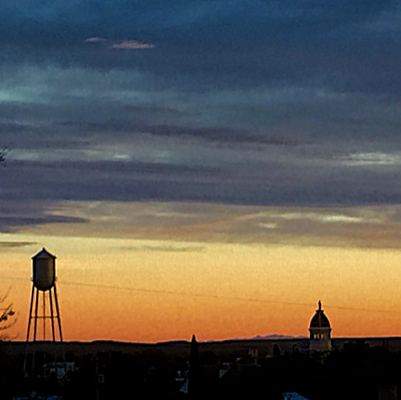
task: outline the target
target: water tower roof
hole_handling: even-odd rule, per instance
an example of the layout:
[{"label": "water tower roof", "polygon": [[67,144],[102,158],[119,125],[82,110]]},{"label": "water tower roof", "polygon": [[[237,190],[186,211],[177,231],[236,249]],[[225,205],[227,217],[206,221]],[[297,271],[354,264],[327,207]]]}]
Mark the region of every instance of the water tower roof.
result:
[{"label": "water tower roof", "polygon": [[56,259],[56,256],[55,256],[50,253],[44,248],[42,250],[32,257],[32,259],[44,259],[49,258]]}]

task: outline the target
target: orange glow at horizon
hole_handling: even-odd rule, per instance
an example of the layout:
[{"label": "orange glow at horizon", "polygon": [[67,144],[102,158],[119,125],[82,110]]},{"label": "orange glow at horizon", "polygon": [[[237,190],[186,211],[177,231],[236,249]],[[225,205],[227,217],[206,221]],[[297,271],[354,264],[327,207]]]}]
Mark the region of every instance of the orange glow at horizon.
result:
[{"label": "orange glow at horizon", "polygon": [[44,236],[21,234],[2,234],[0,241],[36,242],[22,247],[1,247],[3,266],[1,274],[4,292],[11,285],[9,299],[20,316],[8,336],[25,341],[31,285],[31,256],[44,246],[57,256],[57,284],[64,338],[68,341],[75,340],[88,341],[100,339],[139,342],[152,342],[190,338],[194,332],[200,340],[206,340],[274,334],[297,335],[307,336],[309,322],[320,299],[333,328],[332,336],[398,336],[401,332],[401,277],[398,266],[401,252],[397,250],[375,250],[282,245],[198,243],[120,239]]}]

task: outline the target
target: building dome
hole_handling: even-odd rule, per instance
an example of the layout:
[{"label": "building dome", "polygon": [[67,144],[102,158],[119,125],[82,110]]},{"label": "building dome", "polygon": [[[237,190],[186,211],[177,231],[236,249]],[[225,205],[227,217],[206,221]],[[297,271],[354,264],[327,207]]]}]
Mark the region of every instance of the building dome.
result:
[{"label": "building dome", "polygon": [[327,317],[322,309],[322,305],[320,301],[318,303],[318,308],[315,313],[311,320],[309,329],[310,333],[310,349],[317,351],[331,351],[331,328],[330,323]]},{"label": "building dome", "polygon": [[319,308],[316,311],[314,316],[312,318],[310,324],[310,328],[331,328],[330,323],[327,317],[321,307],[321,303],[319,300],[318,305]]}]

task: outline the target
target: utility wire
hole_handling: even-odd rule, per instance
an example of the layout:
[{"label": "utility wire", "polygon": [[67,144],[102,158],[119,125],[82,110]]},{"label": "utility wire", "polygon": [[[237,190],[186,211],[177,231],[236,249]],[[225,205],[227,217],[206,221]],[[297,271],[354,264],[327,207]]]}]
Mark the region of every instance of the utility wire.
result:
[{"label": "utility wire", "polygon": [[[291,302],[242,297],[232,296],[223,296],[211,294],[207,294],[184,292],[173,291],[161,289],[150,289],[133,287],[91,283],[73,282],[64,281],[62,282],[58,282],[61,286],[66,285],[89,287],[105,289],[129,291],[147,293],[155,293],[162,294],[183,296],[203,298],[212,298],[220,300],[229,300],[249,302],[253,302],[284,305],[293,306],[312,307],[315,305],[309,303]],[[324,304],[327,307],[333,309],[383,313],[396,313],[400,315],[401,311],[386,310],[378,309],[359,308],[346,306],[337,306]],[[27,281],[27,278],[22,278],[6,276],[0,276],[4,279],[12,279],[16,280]]]},{"label": "utility wire", "polygon": [[[102,288],[142,292],[149,293],[155,293],[184,296],[206,298],[213,298],[221,300],[232,300],[250,302],[254,302],[276,304],[308,307],[312,307],[315,305],[310,303],[290,302],[251,298],[232,296],[222,296],[210,294],[193,293],[172,291],[160,289],[150,289],[118,286],[114,285],[94,284],[87,283],[67,282],[63,281],[63,284]],[[326,304],[327,307],[337,309],[359,311],[370,312],[393,313],[401,313],[396,311],[376,309],[359,308],[343,306],[332,306]]]}]

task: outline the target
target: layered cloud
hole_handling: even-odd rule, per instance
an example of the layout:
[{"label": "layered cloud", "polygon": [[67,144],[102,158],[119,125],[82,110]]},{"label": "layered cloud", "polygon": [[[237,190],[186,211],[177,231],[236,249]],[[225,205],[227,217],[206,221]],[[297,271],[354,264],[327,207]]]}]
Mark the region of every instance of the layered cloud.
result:
[{"label": "layered cloud", "polygon": [[[53,202],[44,212],[52,225],[46,226],[46,233],[65,236],[100,237],[133,239],[186,241],[187,245],[166,246],[148,246],[145,250],[178,252],[191,251],[203,251],[203,246],[199,242],[240,243],[264,244],[268,246],[279,244],[293,245],[398,249],[401,238],[401,206],[327,207],[293,207],[247,206],[192,202],[132,202],[128,203],[100,201],[66,202]],[[19,229],[32,233],[38,231],[37,227],[26,226],[22,219]],[[124,250],[140,251],[145,248],[131,247]],[[79,224],[64,224],[69,221]]]},{"label": "layered cloud", "polygon": [[153,44],[140,42],[135,40],[123,40],[125,41],[117,42],[112,44],[111,47],[115,49],[125,49],[136,50],[151,49],[155,47]]},{"label": "layered cloud", "polygon": [[[27,1],[21,0],[0,5],[0,43],[3,50],[0,57],[0,147],[9,145],[8,166],[0,171],[1,195],[7,202],[1,216],[1,230],[11,230],[30,225],[67,222],[83,225],[86,219],[70,220],[64,215],[56,217],[49,212],[53,205],[65,201],[141,202],[145,201],[218,203],[264,207],[356,207],[397,205],[401,201],[399,164],[401,159],[399,132],[401,125],[400,31],[397,27],[401,12],[397,1],[327,1],[321,4],[314,1],[255,1],[252,5],[237,1],[176,1],[172,3],[107,1],[95,7],[89,3],[57,1],[51,6],[41,5],[32,10]],[[277,232],[290,217],[258,220],[254,226],[262,232]],[[291,216],[291,221],[307,230],[306,220],[317,226],[325,221],[303,214],[301,220]],[[335,215],[330,223],[348,225],[360,216]]]}]

